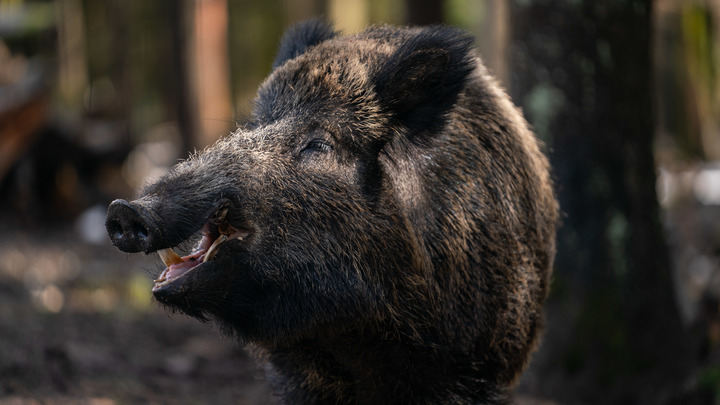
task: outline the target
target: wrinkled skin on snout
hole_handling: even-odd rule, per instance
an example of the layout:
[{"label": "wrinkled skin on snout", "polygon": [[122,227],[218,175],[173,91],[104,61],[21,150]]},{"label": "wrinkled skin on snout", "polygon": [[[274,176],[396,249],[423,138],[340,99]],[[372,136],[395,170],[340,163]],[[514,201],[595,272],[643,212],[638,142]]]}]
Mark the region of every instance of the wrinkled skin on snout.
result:
[{"label": "wrinkled skin on snout", "polygon": [[[552,262],[557,211],[545,158],[523,119],[472,52],[472,38],[451,28],[400,29],[376,26],[354,36],[340,37],[322,22],[311,21],[292,28],[284,38],[271,74],[259,89],[252,121],[211,147],[175,167],[171,173],[145,189],[137,201],[114,201],[108,209],[107,228],[113,243],[124,252],[159,252],[166,266],[155,281],[153,296],[166,306],[204,320],[212,320],[249,347],[258,360],[264,364],[279,395],[293,403],[503,403],[536,344],[542,324],[542,309]],[[183,258],[169,250],[191,238],[198,246]]]}]

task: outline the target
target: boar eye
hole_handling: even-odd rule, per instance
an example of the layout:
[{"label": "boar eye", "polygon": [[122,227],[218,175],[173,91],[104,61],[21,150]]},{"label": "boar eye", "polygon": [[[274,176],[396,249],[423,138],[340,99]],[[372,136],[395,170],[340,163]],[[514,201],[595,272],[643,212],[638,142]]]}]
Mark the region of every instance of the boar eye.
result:
[{"label": "boar eye", "polygon": [[303,149],[301,153],[316,152],[323,152],[323,153],[332,151],[333,149],[332,145],[326,141],[322,139],[314,139],[308,143]]}]

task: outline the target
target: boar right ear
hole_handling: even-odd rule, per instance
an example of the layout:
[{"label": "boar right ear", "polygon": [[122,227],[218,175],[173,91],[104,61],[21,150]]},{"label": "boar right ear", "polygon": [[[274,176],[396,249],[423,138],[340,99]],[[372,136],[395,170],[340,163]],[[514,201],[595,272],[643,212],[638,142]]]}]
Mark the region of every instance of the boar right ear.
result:
[{"label": "boar right ear", "polygon": [[441,27],[425,27],[417,35],[398,47],[374,76],[375,89],[381,105],[388,109],[395,121],[409,129],[413,133],[429,132],[443,124],[447,112],[455,103],[475,65],[472,49],[474,41],[472,37],[457,28]]},{"label": "boar right ear", "polygon": [[337,36],[337,33],[332,26],[319,18],[313,18],[299,23],[289,28],[282,37],[279,50],[273,62],[272,68],[273,70],[287,61],[296,57],[303,53],[310,47]]}]

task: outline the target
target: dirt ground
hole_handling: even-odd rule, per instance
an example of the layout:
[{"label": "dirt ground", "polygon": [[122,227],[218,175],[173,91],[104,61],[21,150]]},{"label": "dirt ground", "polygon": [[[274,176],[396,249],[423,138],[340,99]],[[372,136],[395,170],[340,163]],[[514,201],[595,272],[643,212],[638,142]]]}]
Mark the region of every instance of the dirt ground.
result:
[{"label": "dirt ground", "polygon": [[2,230],[0,238],[0,302],[0,404],[202,404],[209,403],[270,404],[278,402],[272,397],[260,371],[236,343],[224,337],[211,326],[178,314],[169,314],[151,300],[152,277],[160,266],[159,258],[142,255],[125,255],[115,250],[107,243],[85,243],[75,230],[71,228],[46,231]]}]

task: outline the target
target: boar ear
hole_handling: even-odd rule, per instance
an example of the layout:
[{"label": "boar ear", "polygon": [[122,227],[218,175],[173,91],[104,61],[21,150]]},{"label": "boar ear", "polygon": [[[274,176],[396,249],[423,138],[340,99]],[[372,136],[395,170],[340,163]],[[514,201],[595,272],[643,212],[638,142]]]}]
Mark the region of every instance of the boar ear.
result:
[{"label": "boar ear", "polygon": [[470,74],[475,68],[474,58],[472,54],[473,38],[462,31],[447,27],[428,27],[419,32],[416,36],[402,45],[388,58],[388,62],[374,76],[375,89],[382,105],[389,109],[394,118],[414,133],[430,130],[442,125],[445,114],[456,101]]},{"label": "boar ear", "polygon": [[337,33],[332,26],[319,18],[315,18],[301,22],[289,28],[282,37],[279,50],[273,62],[272,68],[273,70],[287,61],[296,57],[303,53],[310,47],[318,44],[324,41],[335,37]]}]

